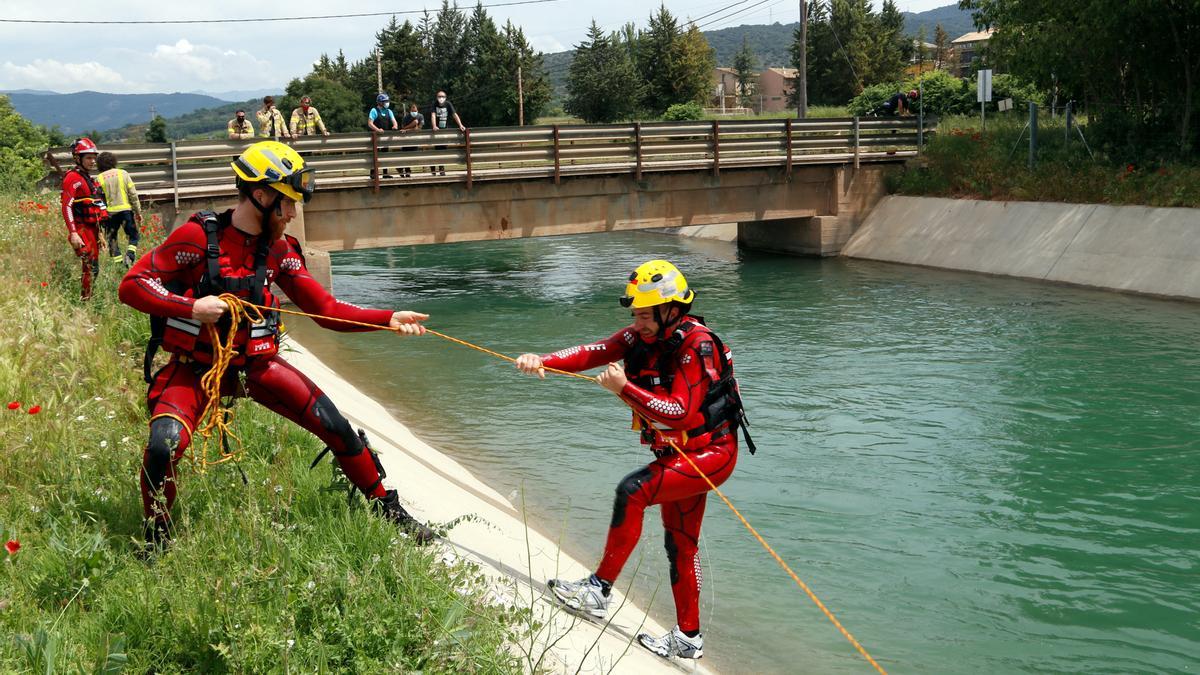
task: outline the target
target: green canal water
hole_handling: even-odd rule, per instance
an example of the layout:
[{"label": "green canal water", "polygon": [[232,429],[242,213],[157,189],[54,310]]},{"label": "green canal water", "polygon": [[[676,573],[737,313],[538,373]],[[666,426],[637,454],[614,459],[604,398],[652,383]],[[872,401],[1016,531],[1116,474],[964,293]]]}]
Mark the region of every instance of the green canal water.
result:
[{"label": "green canal water", "polygon": [[[337,253],[333,256],[337,294],[352,303],[428,311],[431,327],[507,354],[550,351],[611,334],[629,315],[615,304],[629,269],[649,258],[676,261],[699,294],[695,308],[731,347],[760,453],[743,455],[726,488],[731,499],[881,664],[894,673],[1036,672],[1149,673],[1200,671],[1200,308],[1192,305],[1021,281],[857,261],[800,259],[743,252],[734,246],[640,232]],[[629,428],[627,410],[599,386],[565,378],[527,379],[502,362],[438,339],[333,333],[289,321],[296,337],[416,431],[505,494],[523,494],[535,524],[552,535],[562,531],[565,550],[589,564],[598,560],[618,479],[648,460]],[[856,673],[871,669],[716,498],[710,500],[703,531],[705,664],[723,672]],[[668,624],[674,620],[657,511],[653,509],[622,586],[634,576],[633,595]]]}]

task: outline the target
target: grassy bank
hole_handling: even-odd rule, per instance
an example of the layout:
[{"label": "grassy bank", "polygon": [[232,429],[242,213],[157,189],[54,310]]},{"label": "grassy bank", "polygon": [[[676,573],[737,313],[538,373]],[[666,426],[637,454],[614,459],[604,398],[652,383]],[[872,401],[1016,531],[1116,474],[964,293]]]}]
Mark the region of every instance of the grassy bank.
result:
[{"label": "grassy bank", "polygon": [[520,668],[505,646],[526,622],[526,612],[489,605],[482,577],[471,566],[442,564],[436,550],[414,548],[394,527],[370,515],[360,499],[347,504],[345,485],[325,464],[310,472],[307,465],[321,448],[316,438],[250,402],[237,403],[235,426],[246,448],[241,464],[249,483],[229,464],[198,473],[184,460],[176,515],[179,536],[169,552],[148,562],[140,560],[141,508],[136,476],[147,429],[140,356],[148,330],[146,317],[116,302],[117,270],[105,260],[96,297],[87,304],[78,301],[78,263],[70,256],[55,209],[20,208],[14,196],[0,198],[0,418],[0,541],[9,542],[0,562],[0,672],[277,672],[290,671],[393,672],[419,670],[442,672],[511,672]]},{"label": "grassy bank", "polygon": [[925,153],[894,178],[891,186],[898,194],[960,198],[1119,204],[1177,207],[1200,207],[1200,167],[1172,162],[1133,162],[1099,153],[1092,157],[1074,131],[1065,139],[1062,118],[1040,121],[1038,162],[1033,170],[1028,169],[1028,134],[1020,138],[1027,116],[1009,115],[989,120],[982,131],[978,117],[949,117],[941,120],[937,133],[929,140]]}]

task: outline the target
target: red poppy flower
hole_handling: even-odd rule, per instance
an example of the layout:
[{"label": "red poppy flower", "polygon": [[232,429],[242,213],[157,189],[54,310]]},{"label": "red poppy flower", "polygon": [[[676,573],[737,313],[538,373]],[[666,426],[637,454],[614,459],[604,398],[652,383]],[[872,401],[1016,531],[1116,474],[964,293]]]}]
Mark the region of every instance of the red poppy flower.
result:
[{"label": "red poppy flower", "polygon": [[20,402],[15,400],[8,403],[8,410],[14,410],[18,409],[22,406]]},{"label": "red poppy flower", "polygon": [[1128,164],[1126,167],[1126,173],[1130,173],[1134,172],[1135,168],[1136,167],[1132,164]]},{"label": "red poppy flower", "polygon": [[5,547],[9,555],[15,555],[19,551],[20,547],[20,543],[16,540],[8,540],[5,545]]},{"label": "red poppy flower", "polygon": [[40,405],[34,405],[27,410],[27,413],[32,415],[37,414],[41,411]]},{"label": "red poppy flower", "polygon": [[40,283],[42,287],[47,287],[48,285],[48,283],[44,281]]}]

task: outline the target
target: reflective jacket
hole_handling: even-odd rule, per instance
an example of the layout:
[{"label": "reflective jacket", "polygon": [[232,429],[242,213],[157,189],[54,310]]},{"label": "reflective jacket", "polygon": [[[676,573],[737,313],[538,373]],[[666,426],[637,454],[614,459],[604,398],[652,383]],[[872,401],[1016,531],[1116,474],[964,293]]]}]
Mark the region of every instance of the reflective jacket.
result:
[{"label": "reflective jacket", "polygon": [[243,119],[240,125],[236,117],[228,122],[227,127],[228,138],[232,139],[241,140],[250,139],[254,137],[254,128],[249,119]]},{"label": "reflective jacket", "polygon": [[119,168],[115,168],[104,172],[98,177],[98,182],[103,193],[109,214],[133,210],[135,214],[141,215],[141,208],[135,184],[125,170]]},{"label": "reflective jacket", "polygon": [[315,107],[309,106],[307,113],[300,107],[295,108],[291,113],[290,122],[290,130],[293,135],[313,135],[324,134],[326,130],[318,110]]},{"label": "reflective jacket", "polygon": [[270,138],[283,136],[287,136],[287,128],[281,113],[277,108],[272,107],[269,111],[260,110],[256,111],[256,117],[259,123],[259,136],[263,138]]}]

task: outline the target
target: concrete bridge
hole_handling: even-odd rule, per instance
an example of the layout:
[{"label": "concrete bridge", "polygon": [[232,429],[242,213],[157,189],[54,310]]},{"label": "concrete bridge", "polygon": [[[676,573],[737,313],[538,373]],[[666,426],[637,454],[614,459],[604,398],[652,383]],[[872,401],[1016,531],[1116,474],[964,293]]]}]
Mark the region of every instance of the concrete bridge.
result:
[{"label": "concrete bridge", "polygon": [[[835,255],[883,192],[882,175],[889,167],[916,155],[931,120],[838,118],[834,119],[718,121],[546,126],[380,134],[346,134],[300,139],[291,143],[317,171],[317,194],[290,229],[304,241],[315,269],[327,267],[328,251],[738,222],[740,244],[755,248],[810,255]],[[196,210],[226,208],[236,195],[228,162],[252,141],[217,140],[101,147],[113,151],[164,222],[175,224]],[[47,164],[54,169],[71,165],[68,151],[62,148],[47,152]]]}]

